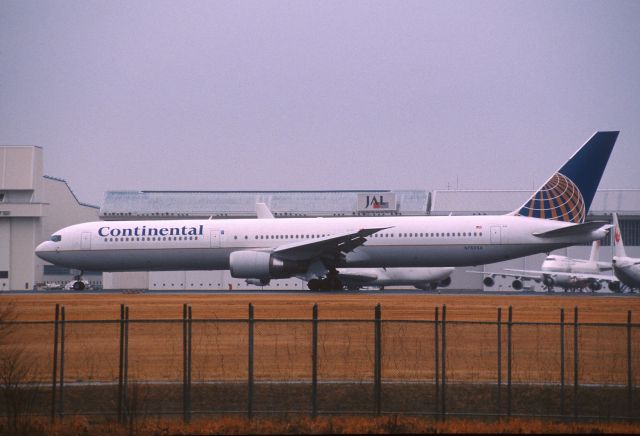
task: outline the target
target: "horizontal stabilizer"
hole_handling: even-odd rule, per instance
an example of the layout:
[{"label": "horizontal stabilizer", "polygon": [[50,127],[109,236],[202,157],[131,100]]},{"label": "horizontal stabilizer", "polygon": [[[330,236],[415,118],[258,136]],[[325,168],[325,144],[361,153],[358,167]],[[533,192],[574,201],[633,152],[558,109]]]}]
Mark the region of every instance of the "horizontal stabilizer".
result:
[{"label": "horizontal stabilizer", "polygon": [[534,233],[532,235],[542,238],[548,238],[568,236],[573,236],[587,234],[604,227],[610,228],[612,226],[605,221],[593,221],[591,222],[581,223],[544,232]]}]

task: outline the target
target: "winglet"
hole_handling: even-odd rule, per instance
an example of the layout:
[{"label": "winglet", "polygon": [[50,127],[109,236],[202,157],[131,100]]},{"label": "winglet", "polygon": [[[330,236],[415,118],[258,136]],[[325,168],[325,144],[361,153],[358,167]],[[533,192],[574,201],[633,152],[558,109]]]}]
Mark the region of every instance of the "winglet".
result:
[{"label": "winglet", "polygon": [[268,207],[265,203],[256,203],[256,208],[257,218],[260,219],[272,219],[276,218],[274,216]]},{"label": "winglet", "polygon": [[521,208],[512,213],[516,215],[577,223],[583,223],[587,214],[618,135],[619,131],[598,131],[555,173],[547,181]]}]

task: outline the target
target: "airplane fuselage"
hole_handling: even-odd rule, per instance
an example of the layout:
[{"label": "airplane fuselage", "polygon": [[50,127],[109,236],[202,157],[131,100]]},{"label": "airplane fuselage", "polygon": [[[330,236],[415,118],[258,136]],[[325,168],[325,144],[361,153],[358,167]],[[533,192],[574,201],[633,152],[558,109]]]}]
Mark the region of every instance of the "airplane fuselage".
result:
[{"label": "airplane fuselage", "polygon": [[511,215],[493,216],[306,218],[199,220],[111,221],[92,222],[75,225],[62,229],[35,249],[38,256],[54,264],[84,270],[109,271],[162,270],[221,270],[230,268],[230,253],[237,251],[270,251],[276,248],[300,242],[309,242],[344,232],[355,232],[363,228],[379,227],[383,229],[369,236],[364,244],[345,254],[337,267],[432,267],[477,265],[501,261],[591,241],[603,237],[607,230],[601,229],[570,236],[539,237],[534,234],[570,226],[570,223]]},{"label": "airplane fuselage", "polygon": [[636,289],[640,288],[640,259],[636,258],[614,256],[613,270],[616,277],[623,283],[631,288]]}]

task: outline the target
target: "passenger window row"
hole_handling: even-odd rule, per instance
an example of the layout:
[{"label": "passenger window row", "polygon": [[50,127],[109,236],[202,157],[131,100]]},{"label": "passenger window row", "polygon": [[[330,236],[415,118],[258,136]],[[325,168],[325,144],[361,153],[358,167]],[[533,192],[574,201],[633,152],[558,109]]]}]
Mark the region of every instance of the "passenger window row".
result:
[{"label": "passenger window row", "polygon": [[161,237],[129,237],[103,238],[105,242],[134,242],[163,241],[167,241],[198,240],[198,236],[193,236],[165,237]]}]

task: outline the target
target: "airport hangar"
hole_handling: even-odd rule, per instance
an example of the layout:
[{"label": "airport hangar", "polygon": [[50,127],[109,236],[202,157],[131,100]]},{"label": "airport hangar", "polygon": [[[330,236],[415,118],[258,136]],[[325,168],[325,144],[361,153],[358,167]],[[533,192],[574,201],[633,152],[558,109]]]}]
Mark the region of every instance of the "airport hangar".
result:
[{"label": "airport hangar", "polygon": [[[276,217],[327,217],[391,215],[447,215],[502,214],[510,212],[530,197],[532,190],[383,190],[341,191],[113,191],[106,192],[102,207],[80,203],[64,180],[43,175],[43,149],[36,146],[0,146],[0,291],[44,288],[45,283],[66,283],[78,272],[46,264],[34,255],[34,248],[60,228],[83,222],[100,220],[199,219],[212,217],[217,219],[256,218],[255,202],[265,202]],[[106,289],[195,290],[260,289],[229,276],[229,271],[191,271],[104,273],[84,271],[84,276],[92,285]],[[640,257],[640,189],[597,191],[588,219],[611,220],[611,212],[619,212],[623,238],[629,256]],[[452,275],[452,288],[459,289],[511,290],[511,279],[497,277],[493,288],[484,287],[481,274],[468,274],[467,270],[499,272],[504,268],[539,269],[545,256],[541,254],[505,262],[475,267],[459,267]],[[269,289],[307,290],[306,283],[298,279],[272,280]],[[589,245],[570,247],[559,252],[576,258],[589,258]],[[600,252],[600,260],[609,261],[613,255],[609,237],[606,237]],[[533,284],[532,289],[541,290],[540,284]]]}]

